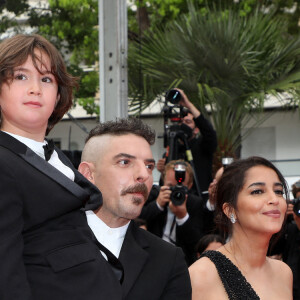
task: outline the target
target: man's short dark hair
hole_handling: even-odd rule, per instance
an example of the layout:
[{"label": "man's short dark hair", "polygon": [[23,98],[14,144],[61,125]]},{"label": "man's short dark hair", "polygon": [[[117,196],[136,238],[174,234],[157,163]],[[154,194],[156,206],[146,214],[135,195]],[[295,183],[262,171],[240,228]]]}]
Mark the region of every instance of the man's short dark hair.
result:
[{"label": "man's short dark hair", "polygon": [[148,125],[144,123],[138,118],[129,118],[127,119],[123,118],[115,121],[108,121],[103,123],[99,123],[95,128],[91,130],[85,142],[87,143],[90,138],[94,137],[109,134],[109,135],[120,136],[128,134],[133,134],[142,137],[151,145],[153,145],[155,141],[155,131]]},{"label": "man's short dark hair", "polygon": [[294,198],[297,198],[297,193],[300,192],[300,180],[299,180],[293,184],[292,187],[292,193]]}]

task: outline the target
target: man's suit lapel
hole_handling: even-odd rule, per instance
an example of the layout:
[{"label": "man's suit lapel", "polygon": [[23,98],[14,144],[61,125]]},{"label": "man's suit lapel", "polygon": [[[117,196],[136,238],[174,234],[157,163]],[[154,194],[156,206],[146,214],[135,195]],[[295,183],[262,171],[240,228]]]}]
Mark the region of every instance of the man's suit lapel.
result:
[{"label": "man's suit lapel", "polygon": [[123,244],[121,250],[119,258],[124,268],[124,281],[122,285],[123,297],[127,295],[135,282],[148,258],[148,254],[145,248],[149,247],[148,242],[139,235],[138,230],[139,230],[135,223],[131,221],[125,236]]},{"label": "man's suit lapel", "polygon": [[54,167],[40,157],[29,148],[28,147],[11,136],[3,132],[0,132],[0,145],[8,149],[24,159],[26,161],[33,166],[38,170],[68,190],[77,197],[80,198],[87,199],[88,195],[85,190],[68,178]]}]

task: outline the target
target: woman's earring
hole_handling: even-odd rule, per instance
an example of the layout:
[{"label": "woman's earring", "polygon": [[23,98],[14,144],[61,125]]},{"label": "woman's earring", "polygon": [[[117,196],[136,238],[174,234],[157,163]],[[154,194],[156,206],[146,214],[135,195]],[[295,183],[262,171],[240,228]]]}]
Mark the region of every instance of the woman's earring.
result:
[{"label": "woman's earring", "polygon": [[236,219],[233,213],[231,213],[230,216],[230,220],[233,225],[236,221]]}]

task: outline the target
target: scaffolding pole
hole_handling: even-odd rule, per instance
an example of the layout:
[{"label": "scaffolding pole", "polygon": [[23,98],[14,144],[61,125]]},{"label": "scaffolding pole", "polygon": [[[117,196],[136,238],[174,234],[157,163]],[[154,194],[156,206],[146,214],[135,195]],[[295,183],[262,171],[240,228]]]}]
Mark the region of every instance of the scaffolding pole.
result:
[{"label": "scaffolding pole", "polygon": [[126,0],[99,0],[99,50],[100,84],[100,121],[103,122],[110,120],[114,120],[117,118],[126,118],[128,115],[128,95],[127,62],[128,43],[127,34],[127,4]]}]

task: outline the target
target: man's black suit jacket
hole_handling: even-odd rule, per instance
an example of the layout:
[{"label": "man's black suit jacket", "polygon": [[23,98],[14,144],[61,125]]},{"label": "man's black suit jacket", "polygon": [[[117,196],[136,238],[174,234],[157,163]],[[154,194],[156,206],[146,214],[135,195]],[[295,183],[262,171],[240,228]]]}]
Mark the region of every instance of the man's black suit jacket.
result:
[{"label": "man's black suit jacket", "polygon": [[0,249],[0,300],[78,300],[121,299],[121,287],[111,268],[105,260],[92,240],[94,236],[87,224],[83,207],[87,204],[88,209],[96,209],[102,202],[100,191],[74,169],[71,164],[58,148],[56,149],[62,161],[67,165],[72,168],[75,174],[75,183],[32,151],[22,143],[4,132],[0,132]]},{"label": "man's black suit jacket", "polygon": [[[204,222],[205,218],[204,217],[205,211],[203,201],[201,198],[192,194],[188,194],[188,198],[186,203],[187,211],[189,215],[188,220],[184,224],[180,226],[176,225],[176,245],[182,248],[184,252],[187,263],[190,265],[196,260],[196,252],[195,247],[200,238],[204,235],[205,226]],[[163,235],[163,231],[165,227],[167,219],[167,206],[162,212],[158,207],[156,203],[156,198],[151,198],[153,199],[149,199],[143,208],[140,217],[146,220],[148,230],[152,233],[160,237],[164,236]]]},{"label": "man's black suit jacket", "polygon": [[181,249],[170,244],[143,229],[141,229],[133,222],[131,222],[126,233],[119,257],[124,269],[125,277],[122,285],[123,293],[123,299],[130,300],[168,300],[172,299],[181,300],[186,300],[191,299],[191,287],[189,275],[186,263]]}]

